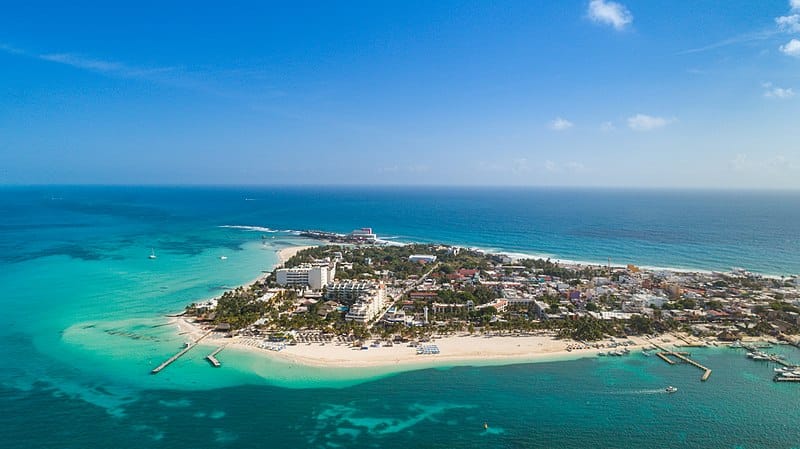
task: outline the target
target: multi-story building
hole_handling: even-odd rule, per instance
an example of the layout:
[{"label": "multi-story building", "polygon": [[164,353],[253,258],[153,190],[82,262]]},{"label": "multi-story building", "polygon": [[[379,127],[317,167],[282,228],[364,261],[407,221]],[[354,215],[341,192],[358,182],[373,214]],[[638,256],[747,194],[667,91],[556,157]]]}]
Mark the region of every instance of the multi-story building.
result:
[{"label": "multi-story building", "polygon": [[304,264],[297,267],[289,268],[283,268],[276,270],[276,281],[281,286],[308,286],[314,290],[319,290],[334,280],[335,272],[335,264],[330,264],[326,262],[324,263]]},{"label": "multi-story building", "polygon": [[[349,283],[351,288],[360,290],[363,286],[356,284],[370,284],[371,288],[360,293],[355,302],[350,308],[344,319],[365,323],[375,318],[381,313],[385,303],[385,288],[383,284],[367,283]],[[347,288],[343,286],[338,290],[343,292]]]},{"label": "multi-story building", "polygon": [[365,295],[369,295],[374,291],[385,291],[384,285],[369,281],[342,281],[340,282],[332,282],[327,285],[325,297],[329,300],[346,301],[353,301]]},{"label": "multi-story building", "polygon": [[364,297],[352,305],[349,309],[345,317],[346,320],[350,320],[365,323],[377,317],[383,309],[384,303],[382,295],[376,295],[374,296]]}]

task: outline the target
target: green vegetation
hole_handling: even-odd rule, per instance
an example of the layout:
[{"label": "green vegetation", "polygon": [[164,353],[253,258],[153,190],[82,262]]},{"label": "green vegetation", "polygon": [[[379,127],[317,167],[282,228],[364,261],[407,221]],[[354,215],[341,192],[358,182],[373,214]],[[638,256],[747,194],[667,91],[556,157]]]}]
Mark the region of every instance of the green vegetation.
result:
[{"label": "green vegetation", "polygon": [[248,288],[239,287],[237,289],[225,292],[218,300],[214,321],[216,324],[226,323],[230,325],[232,329],[239,329],[250,325],[260,318],[267,310],[267,305],[263,302],[257,301],[257,290],[255,285]]}]

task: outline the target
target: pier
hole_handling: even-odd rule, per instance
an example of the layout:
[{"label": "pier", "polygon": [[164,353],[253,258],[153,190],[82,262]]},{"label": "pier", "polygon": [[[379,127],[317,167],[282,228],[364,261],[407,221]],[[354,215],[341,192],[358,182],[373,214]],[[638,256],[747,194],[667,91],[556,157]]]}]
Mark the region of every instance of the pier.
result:
[{"label": "pier", "polygon": [[212,365],[213,366],[217,368],[221,367],[221,364],[216,357],[216,355],[222,351],[225,347],[226,346],[222,346],[218,348],[215,351],[210,354],[206,356],[206,358]]},{"label": "pier", "polygon": [[[768,361],[776,363],[789,368],[800,368],[800,366],[788,362],[780,358],[774,354],[764,354],[768,357]],[[742,344],[741,347],[751,352],[756,352],[762,349],[754,345],[746,344]]]},{"label": "pier", "polygon": [[800,382],[800,378],[794,377],[788,377],[776,376],[772,379],[776,382]]},{"label": "pier", "polygon": [[684,362],[694,366],[704,371],[703,375],[701,377],[701,381],[707,381],[713,371],[690,358],[689,357],[690,353],[684,352],[678,352],[667,349],[653,342],[654,346],[663,352],[656,353],[660,358],[671,365],[675,365],[675,361],[670,359],[669,356],[674,357]]},{"label": "pier", "polygon": [[187,343],[185,347],[180,351],[152,370],[151,369],[151,374],[155,375],[177,360],[189,351],[195,346],[204,338],[213,332],[212,329],[192,343]]}]

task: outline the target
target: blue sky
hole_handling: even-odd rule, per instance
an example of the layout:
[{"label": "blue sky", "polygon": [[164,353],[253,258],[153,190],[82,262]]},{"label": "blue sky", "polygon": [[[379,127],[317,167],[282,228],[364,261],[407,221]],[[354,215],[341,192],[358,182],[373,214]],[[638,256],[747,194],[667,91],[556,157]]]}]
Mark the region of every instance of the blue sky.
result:
[{"label": "blue sky", "polygon": [[5,5],[0,16],[0,183],[203,184],[405,184],[757,188],[800,188],[800,0],[752,1],[565,0],[504,2],[430,1],[301,2],[216,4],[139,2],[132,6],[98,6],[92,2],[25,3]]}]

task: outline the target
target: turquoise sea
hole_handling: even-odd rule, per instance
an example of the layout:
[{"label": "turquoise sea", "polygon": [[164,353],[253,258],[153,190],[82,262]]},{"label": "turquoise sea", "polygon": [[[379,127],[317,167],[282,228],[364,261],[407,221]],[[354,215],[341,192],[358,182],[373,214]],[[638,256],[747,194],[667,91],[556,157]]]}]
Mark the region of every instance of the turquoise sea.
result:
[{"label": "turquoise sea", "polygon": [[[666,365],[657,358],[638,355],[609,359],[592,358],[504,366],[440,367],[395,374],[378,370],[329,370],[305,368],[226,350],[219,355],[224,367],[214,370],[202,358],[206,351],[194,351],[155,377],[148,370],[179,349],[184,340],[165,317],[195,300],[211,297],[271,269],[278,248],[306,242],[287,231],[311,228],[343,232],[370,225],[382,236],[397,241],[433,241],[578,260],[717,270],[740,266],[762,273],[784,275],[800,273],[800,193],[783,192],[650,191],[442,188],[330,188],[4,187],[0,189],[1,352],[5,373],[0,379],[0,447],[170,447],[423,447],[446,448],[498,447],[777,448],[799,447],[800,385],[772,383],[772,366],[747,360],[740,351],[720,348],[692,350],[695,358],[715,370],[709,382],[701,383],[696,368]],[[780,347],[787,357],[800,363],[800,350]],[[662,392],[667,384],[680,390],[671,396]],[[159,258],[148,259],[152,248]]]}]

